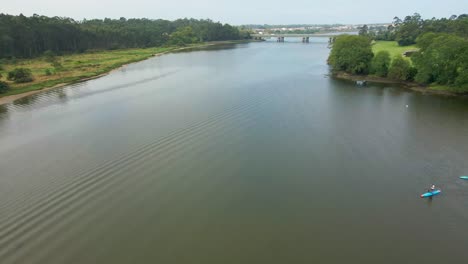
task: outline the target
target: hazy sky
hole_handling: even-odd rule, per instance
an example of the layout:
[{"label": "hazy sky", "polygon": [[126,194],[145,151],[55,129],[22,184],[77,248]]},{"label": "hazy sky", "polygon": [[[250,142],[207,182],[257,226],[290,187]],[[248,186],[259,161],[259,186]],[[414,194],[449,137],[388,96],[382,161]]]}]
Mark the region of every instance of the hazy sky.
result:
[{"label": "hazy sky", "polygon": [[322,23],[326,24],[335,23],[353,24],[366,23],[389,22],[396,16],[402,17],[417,12],[421,14],[423,18],[442,17],[448,17],[453,14],[468,13],[468,0],[389,0],[385,1],[371,0],[285,0],[281,1],[269,0],[195,0],[191,1],[185,0],[76,0],[72,1],[62,0],[4,0],[0,6],[0,13],[15,14],[23,14],[29,16],[35,13],[50,16],[65,16],[80,20],[84,18],[102,18],[106,17],[115,18],[123,17],[175,19],[187,17],[200,18],[208,18],[218,21],[234,24],[289,24],[298,23],[317,24]]}]

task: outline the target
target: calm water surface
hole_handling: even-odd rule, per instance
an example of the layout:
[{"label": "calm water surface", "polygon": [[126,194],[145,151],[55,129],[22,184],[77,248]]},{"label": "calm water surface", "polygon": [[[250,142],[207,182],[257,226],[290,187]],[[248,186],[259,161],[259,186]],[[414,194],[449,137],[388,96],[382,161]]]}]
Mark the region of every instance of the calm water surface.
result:
[{"label": "calm water surface", "polygon": [[[25,98],[0,108],[0,263],[82,264],[87,263],[383,263],[468,263],[468,181],[457,180],[459,175],[468,175],[468,100],[422,95],[394,87],[374,86],[359,88],[348,82],[333,80],[327,76],[327,39],[316,39],[309,44],[269,42],[233,45],[166,55],[124,67],[103,78]],[[419,195],[433,182],[444,192],[432,200],[419,199]]]}]

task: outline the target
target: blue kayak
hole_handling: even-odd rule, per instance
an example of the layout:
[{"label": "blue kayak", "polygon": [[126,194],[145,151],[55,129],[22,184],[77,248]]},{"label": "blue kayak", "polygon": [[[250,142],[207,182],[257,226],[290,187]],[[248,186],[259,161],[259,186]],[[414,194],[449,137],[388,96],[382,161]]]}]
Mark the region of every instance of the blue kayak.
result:
[{"label": "blue kayak", "polygon": [[468,176],[460,176],[460,179],[467,180],[468,180]]},{"label": "blue kayak", "polygon": [[420,197],[423,198],[431,197],[437,195],[441,193],[441,190],[434,190],[436,191],[428,192],[427,192],[421,195]]}]

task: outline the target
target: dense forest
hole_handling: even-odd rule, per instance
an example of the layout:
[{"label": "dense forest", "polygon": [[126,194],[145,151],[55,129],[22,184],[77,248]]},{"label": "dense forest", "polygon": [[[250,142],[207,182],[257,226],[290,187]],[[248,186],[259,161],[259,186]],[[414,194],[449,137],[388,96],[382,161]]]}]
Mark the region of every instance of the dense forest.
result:
[{"label": "dense forest", "polygon": [[385,28],[378,27],[377,29],[369,28],[365,24],[360,31],[360,35],[365,35],[377,40],[397,41],[399,45],[404,46],[415,44],[418,36],[428,32],[439,33],[447,33],[466,38],[468,37],[468,14],[463,14],[458,16],[453,15],[449,18],[443,18],[437,19],[435,18],[423,20],[420,14],[416,13],[403,19],[398,17],[394,17],[392,24]]},{"label": "dense forest", "polygon": [[181,19],[175,21],[143,19],[98,19],[78,21],[64,17],[50,17],[35,15],[28,17],[22,15],[16,16],[4,14],[0,14],[0,58],[29,58],[41,55],[48,50],[57,54],[68,52],[81,52],[92,49],[105,49],[138,48],[168,45],[182,45],[196,42],[230,40],[248,38],[248,33],[230,25],[209,20]]},{"label": "dense forest", "polygon": [[[328,61],[334,71],[340,71],[355,74],[369,74],[401,81],[412,81],[426,85],[442,85],[455,92],[468,92],[468,15],[453,16],[449,18],[423,20],[417,13],[412,16],[408,16],[402,21],[396,16],[393,23],[386,31],[371,32],[364,26],[360,29],[359,36],[340,36],[334,41]],[[389,51],[379,51],[376,55],[372,51],[372,46],[375,40],[386,40],[395,41],[401,46],[416,44],[418,51],[412,53],[411,57],[405,59],[401,54],[391,59]]]}]

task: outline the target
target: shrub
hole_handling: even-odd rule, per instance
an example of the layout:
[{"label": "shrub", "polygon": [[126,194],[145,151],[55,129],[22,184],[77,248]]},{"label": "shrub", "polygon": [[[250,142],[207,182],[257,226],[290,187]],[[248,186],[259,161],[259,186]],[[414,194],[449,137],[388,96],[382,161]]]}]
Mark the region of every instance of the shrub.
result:
[{"label": "shrub", "polygon": [[60,69],[62,68],[62,64],[60,63],[59,59],[54,52],[53,52],[49,50],[45,52],[44,51],[44,55],[45,61],[46,61],[51,64],[54,68]]},{"label": "shrub", "polygon": [[410,80],[412,73],[413,75],[411,68],[410,63],[406,60],[400,55],[397,55],[393,60],[389,69],[388,73],[388,77],[393,79],[405,81]]},{"label": "shrub", "polygon": [[45,75],[49,76],[53,74],[51,70],[50,69],[46,69],[45,71]]},{"label": "shrub", "polygon": [[44,57],[47,62],[51,63],[56,60],[56,55],[53,51],[49,50],[48,50],[43,53]]},{"label": "shrub", "polygon": [[416,67],[411,66],[409,70],[408,80],[414,81],[416,74],[417,76],[418,71]]},{"label": "shrub", "polygon": [[33,81],[33,76],[31,70],[26,68],[15,68],[15,69],[9,72],[8,75],[7,79],[11,81],[13,81],[17,83],[24,83]]},{"label": "shrub", "polygon": [[379,51],[373,58],[371,64],[371,73],[375,74],[378,76],[382,77],[386,77],[387,76],[391,61],[390,54],[388,51]]},{"label": "shrub", "polygon": [[468,66],[466,66],[464,67],[459,69],[459,73],[457,78],[455,81],[455,85],[459,87],[463,88],[463,90],[468,90]]},{"label": "shrub", "polygon": [[9,83],[3,82],[5,81],[0,81],[0,93],[3,93],[7,92],[10,88],[8,84]]}]

